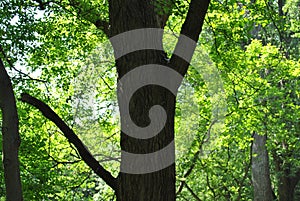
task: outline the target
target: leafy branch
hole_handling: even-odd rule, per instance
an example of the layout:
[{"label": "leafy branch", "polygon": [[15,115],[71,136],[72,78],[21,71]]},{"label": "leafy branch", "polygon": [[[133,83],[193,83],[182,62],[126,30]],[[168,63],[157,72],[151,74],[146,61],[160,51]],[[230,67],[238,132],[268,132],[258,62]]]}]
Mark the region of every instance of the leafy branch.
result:
[{"label": "leafy branch", "polygon": [[46,104],[40,100],[37,99],[28,94],[24,93],[21,96],[21,101],[22,101],[31,105],[35,107],[41,111],[43,115],[55,124],[62,132],[69,142],[73,144],[76,148],[81,157],[88,166],[114,190],[117,190],[117,179],[112,176],[111,173],[106,170],[100,163],[95,159],[87,148],[79,138],[74,132],[56,113]]}]

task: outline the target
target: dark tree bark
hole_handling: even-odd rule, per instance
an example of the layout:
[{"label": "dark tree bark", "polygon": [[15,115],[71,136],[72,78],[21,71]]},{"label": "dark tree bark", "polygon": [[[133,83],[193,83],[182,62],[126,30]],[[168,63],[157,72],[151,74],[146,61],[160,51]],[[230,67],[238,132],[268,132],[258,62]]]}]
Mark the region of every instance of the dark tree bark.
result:
[{"label": "dark tree bark", "polygon": [[[158,104],[164,107],[168,115],[168,120],[163,131],[153,138],[146,140],[132,138],[121,132],[121,147],[123,151],[139,154],[154,152],[160,150],[171,142],[174,138],[174,119],[175,97],[165,89],[157,86],[149,86],[140,89],[132,98],[130,107],[131,117],[137,125],[146,126],[150,123],[147,117],[150,106]],[[163,201],[171,201],[175,200],[175,164],[157,172],[145,174],[137,174],[119,173],[119,189],[117,193],[117,201],[148,201],[152,200]],[[154,7],[150,1],[143,1],[137,0],[131,1],[125,0],[112,0],[110,4],[111,24],[111,32],[113,36],[130,30],[141,28],[160,28],[154,11]],[[116,61],[118,75],[120,78],[134,68],[142,65],[151,64],[158,64],[167,65],[162,61],[166,60],[164,52],[154,50],[142,50],[144,51],[134,52],[122,57]],[[130,45],[125,40],[123,45]],[[125,161],[121,155],[121,163]],[[162,41],[156,41],[162,46]],[[123,114],[120,114],[122,119]]]},{"label": "dark tree bark", "polygon": [[278,172],[278,178],[279,182],[278,185],[278,193],[279,201],[294,201],[295,188],[300,180],[300,172],[299,168],[296,173],[292,173],[291,169],[289,164],[285,165],[284,164],[282,158],[279,156],[274,152],[273,154],[273,158],[274,158],[276,172]]},{"label": "dark tree bark", "polygon": [[[135,94],[131,97],[129,105],[125,106],[119,104],[120,109],[121,123],[124,118],[123,107],[129,107],[130,117],[137,126],[142,127],[148,126],[151,123],[148,114],[151,107],[155,105],[159,105],[163,107],[167,115],[167,119],[163,129],[155,136],[149,139],[139,139],[131,137],[121,131],[121,147],[122,151],[137,154],[144,154],[156,152],[164,148],[173,142],[174,138],[174,122],[176,95],[161,86],[155,85],[148,85],[137,90]],[[82,12],[86,6],[82,6],[79,0],[71,0],[70,5],[78,11],[78,16],[92,23],[101,30],[110,38],[131,30],[150,28],[163,29],[170,13],[158,13],[155,5],[159,4],[163,7],[168,7],[172,4],[171,0],[162,1],[148,0],[109,0],[109,22],[106,22],[101,19],[95,19],[101,15],[94,12]],[[112,184],[107,183],[116,191],[118,201],[175,201],[175,164],[173,163],[163,169],[145,174],[140,174],[120,172],[117,180],[111,179],[105,181],[113,180]],[[173,54],[169,61],[163,49],[162,42],[163,32],[157,32],[155,36],[147,35],[148,39],[152,40],[159,47],[155,49],[148,49],[131,52],[120,57],[116,57],[116,65],[119,80],[130,71],[137,68],[142,65],[155,64],[169,67],[183,76],[187,71],[189,65],[188,61]],[[191,0],[187,16],[180,32],[193,41],[189,46],[189,57],[191,57],[199,37],[210,0]],[[131,45],[132,40],[122,39],[118,41],[121,45],[112,44],[116,54],[120,49],[125,48]],[[185,48],[184,37],[180,37],[175,49],[175,52]],[[170,157],[175,159],[175,148],[171,146],[171,152]],[[126,161],[122,152],[121,159],[121,168]],[[63,125],[65,135],[72,132]],[[57,114],[54,119],[43,112],[46,117],[52,120],[57,119]],[[173,82],[172,78],[164,77],[169,82]],[[122,89],[119,89],[119,98],[122,94]],[[156,158],[157,162],[164,159]],[[141,45],[145,42],[140,40]],[[24,96],[21,98],[26,101]],[[119,99],[119,103],[123,101]],[[122,124],[121,127],[126,125]]]},{"label": "dark tree bark", "polygon": [[[294,201],[294,194],[295,188],[297,183],[295,182],[295,178],[292,177],[292,178],[287,175],[287,172],[284,172],[285,175],[280,177],[279,181],[278,192],[279,201]],[[298,180],[299,182],[299,179]]]},{"label": "dark tree bark", "polygon": [[266,146],[267,135],[259,135],[256,133],[254,133],[254,139],[252,147],[252,181],[254,189],[254,201],[271,201],[274,199],[271,184],[269,166],[269,159],[268,152]]},{"label": "dark tree bark", "polygon": [[19,166],[18,153],[20,142],[19,130],[18,129],[19,124],[17,111],[15,98],[12,85],[9,77],[6,71],[3,63],[0,58],[0,106],[2,113],[2,120],[3,158],[4,172],[6,191],[6,201],[19,201],[23,200],[21,183]]},{"label": "dark tree bark", "polygon": [[[139,139],[131,137],[123,132],[121,134],[121,149],[124,151],[137,154],[143,154],[155,152],[161,150],[174,140],[174,126],[175,104],[176,98],[174,94],[162,87],[155,85],[151,85],[140,88],[133,96],[130,101],[129,109],[132,120],[139,126],[144,127],[150,124],[148,113],[150,108],[154,105],[161,105],[165,110],[167,114],[167,120],[165,125],[161,132],[154,137],[147,139]],[[119,185],[117,196],[118,201],[175,201],[175,163],[161,170],[145,174],[132,174],[121,172],[118,177]],[[147,28],[163,28],[160,17],[156,13],[153,5],[153,1],[127,0],[109,0],[110,10],[110,36],[115,36],[124,32],[136,29]],[[182,75],[186,73],[189,63],[179,57],[173,55],[169,61],[166,57],[165,51],[159,50],[142,50],[130,53],[117,59],[116,63],[119,80],[131,70],[143,65],[152,64],[157,64],[167,66],[175,70]],[[201,31],[205,15],[209,4],[209,0],[192,0],[189,9],[187,17],[181,31],[181,33],[197,42]],[[153,42],[157,43],[159,47],[162,47],[162,33]],[[130,41],[122,41],[124,47],[132,44],[126,44]],[[121,168],[124,161],[123,153],[121,159]],[[175,157],[175,151],[174,149],[171,157]],[[121,113],[121,122],[125,115]],[[191,45],[192,53],[195,47]],[[180,48],[180,42],[176,48]],[[172,78],[167,78],[172,82]],[[121,103],[118,107],[123,107]]]}]

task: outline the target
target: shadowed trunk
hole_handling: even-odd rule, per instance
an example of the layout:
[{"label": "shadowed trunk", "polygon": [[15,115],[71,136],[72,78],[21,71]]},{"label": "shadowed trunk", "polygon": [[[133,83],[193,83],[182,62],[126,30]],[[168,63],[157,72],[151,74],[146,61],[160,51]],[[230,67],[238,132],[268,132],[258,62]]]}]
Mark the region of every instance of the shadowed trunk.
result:
[{"label": "shadowed trunk", "polygon": [[15,99],[13,90],[11,82],[9,77],[6,71],[3,63],[0,58],[0,106],[2,113],[2,123],[3,155],[4,175],[5,179],[6,193],[6,201],[19,201],[23,200],[22,194],[19,165],[18,155],[18,151],[20,143],[20,138],[18,128],[18,117]]},{"label": "shadowed trunk", "polygon": [[278,172],[278,178],[279,182],[278,187],[278,193],[279,201],[294,201],[295,188],[300,180],[300,169],[296,170],[293,174],[291,169],[290,164],[284,164],[284,162],[280,156],[278,156],[274,151],[273,156],[275,164],[276,172]]},{"label": "shadowed trunk", "polygon": [[[133,94],[128,105],[124,105],[122,97],[126,96],[126,92],[121,86],[118,90],[118,99],[120,110],[122,132],[121,133],[121,147],[122,151],[121,160],[121,171],[118,177],[117,201],[175,201],[175,162],[157,171],[151,171],[146,173],[130,172],[122,171],[122,167],[127,165],[134,169],[135,159],[129,164],[123,152],[134,154],[145,154],[157,152],[168,146],[169,148],[167,158],[175,159],[175,149],[172,145],[174,138],[174,126],[175,104],[176,96],[167,89],[161,86],[151,84],[140,88]],[[135,38],[129,35],[129,39],[125,37],[119,39],[117,43],[112,42],[115,52],[117,72],[119,81],[131,71],[143,65],[156,64],[169,67],[183,76],[186,73],[189,63],[178,57],[172,57],[169,61],[162,47],[162,38],[163,32],[158,31],[153,34],[145,33],[142,40],[135,40]],[[127,31],[138,29],[153,28],[160,29],[164,27],[167,16],[163,18],[155,13],[154,1],[126,0],[110,0],[110,37],[114,37]],[[142,139],[133,137],[124,132],[123,128],[129,126],[123,122],[130,117],[136,126],[141,127],[146,127],[152,123],[149,117],[149,111],[154,105],[159,105],[163,107],[167,115],[167,119],[162,130],[152,137],[147,139]],[[182,28],[181,33],[186,35],[194,41],[197,41],[202,28],[209,1],[192,0],[190,4],[189,12],[186,20]],[[119,52],[136,43],[140,47],[150,41],[158,48],[144,49],[127,53],[124,56],[118,57]],[[147,166],[154,166],[167,159],[159,155],[150,162]],[[167,82],[172,84],[174,82],[173,78],[166,75],[163,79]],[[148,79],[147,75],[135,75],[143,80]],[[129,87],[135,85],[135,79],[129,81]],[[129,115],[124,114],[125,107],[129,107]],[[194,45],[189,49],[193,51]],[[156,72],[154,68],[151,73]],[[162,74],[158,70],[157,74]],[[157,123],[163,124],[162,121]],[[140,136],[144,135],[140,132]]]},{"label": "shadowed trunk", "polygon": [[[152,138],[148,139],[139,139],[131,137],[122,132],[121,135],[121,146],[122,150],[128,152],[136,154],[144,154],[158,151],[167,146],[174,138],[174,125],[175,97],[172,93],[162,87],[150,85],[141,88],[131,97],[129,105],[123,107],[129,107],[130,114],[132,119],[135,124],[141,127],[147,126],[151,123],[148,114],[151,107],[155,105],[161,105],[167,111],[168,117],[164,129],[158,134]],[[164,169],[146,174],[140,174],[120,173],[118,178],[119,180],[119,189],[117,193],[117,200],[122,201],[175,201],[175,166],[174,164]],[[160,28],[157,19],[154,8],[149,1],[132,1],[114,0],[112,11],[116,16],[112,16],[112,36],[123,32],[140,28]],[[159,50],[143,50],[130,53],[116,60],[116,64],[119,78],[121,78],[131,70],[143,65],[152,64],[157,64],[166,65],[166,60],[164,52]],[[162,34],[154,42],[162,46]],[[130,46],[130,41],[121,41],[125,43],[121,46]],[[122,153],[121,160],[124,164],[124,157]],[[121,100],[119,100],[119,106],[122,107]],[[121,118],[127,118],[121,113]],[[149,37],[145,40],[151,40]],[[176,150],[173,150],[173,156]],[[120,90],[118,93],[122,93]]]}]

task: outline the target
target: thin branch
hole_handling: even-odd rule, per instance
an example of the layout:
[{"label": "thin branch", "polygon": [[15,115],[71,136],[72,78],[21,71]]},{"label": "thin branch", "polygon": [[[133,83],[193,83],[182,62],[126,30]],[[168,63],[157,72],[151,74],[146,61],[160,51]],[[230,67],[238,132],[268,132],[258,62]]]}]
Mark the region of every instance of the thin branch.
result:
[{"label": "thin branch", "polygon": [[[192,172],[196,165],[196,163],[199,157],[199,155],[203,153],[203,149],[202,148],[205,143],[209,142],[210,138],[211,131],[212,127],[217,121],[218,120],[214,120],[210,125],[207,131],[203,136],[200,142],[198,151],[196,152],[191,160],[192,164],[185,174],[184,174],[183,178],[185,179],[189,178],[188,177]],[[182,180],[178,190],[176,193],[176,195],[180,194],[183,189],[183,188],[185,184],[185,180]]]},{"label": "thin branch", "polygon": [[54,168],[56,167],[60,164],[64,165],[69,164],[75,164],[80,162],[83,160],[68,161],[60,161],[56,159],[48,153],[48,156],[56,163],[51,167]]},{"label": "thin branch", "polygon": [[[246,166],[244,175],[242,179],[239,183],[238,193],[238,197],[237,199],[238,201],[241,200],[242,196],[242,189],[245,181],[248,176],[248,174],[250,170],[252,163],[252,157],[253,153],[251,152],[253,152],[252,147],[253,149],[253,142],[255,141],[251,140],[251,142],[249,154],[249,156],[250,154],[249,159],[250,157],[248,165]],[[252,139],[254,136],[254,134],[252,134]]]},{"label": "thin branch", "polygon": [[209,178],[208,172],[206,170],[206,179],[208,188],[210,189],[213,194],[214,198],[215,200],[216,198],[216,194],[213,188],[210,183]]},{"label": "thin branch", "polygon": [[104,158],[100,160],[102,162],[115,161],[120,163],[121,161],[120,162],[121,157],[116,157],[108,156],[100,153],[98,154],[94,154],[94,157],[100,157]]},{"label": "thin branch", "polygon": [[[109,23],[106,21],[101,19],[95,18],[101,15],[99,14],[101,13],[97,13],[93,7],[91,8],[83,8],[87,5],[83,6],[80,1],[76,0],[69,0],[69,2],[68,6],[69,6],[73,7],[76,11],[77,17],[81,18],[93,24],[99,29],[103,31],[106,35],[107,36],[109,36]],[[65,10],[66,11],[70,11],[62,5],[58,3],[56,4]]]},{"label": "thin branch", "polygon": [[14,70],[20,74],[29,78],[30,80],[37,81],[41,82],[46,83],[47,81],[34,78],[33,78],[29,75],[21,71],[16,68],[15,67],[8,56],[7,55],[3,49],[2,45],[0,43],[0,51],[2,54],[4,58],[8,64],[10,68]]},{"label": "thin branch", "polygon": [[55,2],[53,1],[44,2],[41,0],[32,0],[36,2],[37,2],[40,10],[45,10],[45,6],[50,5],[48,4]]},{"label": "thin branch", "polygon": [[[44,0],[32,0],[32,1],[37,3],[38,4],[34,6],[38,6],[40,10],[45,10],[47,6],[50,6],[50,3],[57,5],[58,7],[71,14],[77,17],[87,21],[93,24],[99,29],[102,30],[108,37],[109,31],[109,24],[106,20],[98,19],[98,16],[100,16],[100,13],[94,9],[98,6],[94,6],[86,7],[87,4],[83,6],[81,2],[77,0],[69,0],[69,3],[66,3],[61,0],[55,1],[56,0],[51,0],[44,2],[42,1]],[[71,7],[75,10],[76,14],[69,9],[66,7]]]},{"label": "thin branch", "polygon": [[90,171],[86,177],[78,184],[75,186],[69,188],[73,190],[77,188],[78,188],[84,184],[84,182],[85,182],[91,177],[92,173],[92,171]]},{"label": "thin branch", "polygon": [[188,185],[185,181],[185,185],[189,192],[192,194],[193,198],[195,198],[196,201],[202,201],[193,191]]},{"label": "thin branch", "polygon": [[35,107],[41,111],[44,116],[50,120],[61,130],[64,135],[68,140],[71,143],[75,146],[85,163],[100,177],[114,190],[117,190],[117,179],[112,176],[111,173],[104,169],[104,168],[92,155],[87,148],[74,132],[48,105],[41,101],[25,93],[21,95],[21,101],[25,102]]}]

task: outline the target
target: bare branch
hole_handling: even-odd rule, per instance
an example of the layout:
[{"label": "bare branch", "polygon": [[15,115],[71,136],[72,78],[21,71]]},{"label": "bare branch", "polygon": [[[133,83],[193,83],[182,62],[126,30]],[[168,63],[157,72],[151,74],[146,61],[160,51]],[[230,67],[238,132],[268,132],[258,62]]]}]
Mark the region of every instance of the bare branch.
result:
[{"label": "bare branch", "polygon": [[33,78],[29,75],[19,70],[15,67],[11,61],[11,60],[4,51],[1,44],[0,45],[0,51],[2,54],[6,62],[8,63],[9,67],[17,72],[21,75],[28,77],[31,80],[41,82],[46,83],[47,81],[34,78]]},{"label": "bare branch", "polygon": [[196,201],[202,201],[193,191],[188,185],[186,182],[185,185],[189,192],[192,194],[193,198],[195,198]]},{"label": "bare branch", "polygon": [[85,163],[100,177],[109,185],[112,189],[117,190],[117,179],[112,176],[108,171],[104,169],[104,167],[100,165],[98,161],[94,158],[87,148],[74,132],[48,105],[41,101],[33,97],[28,94],[22,94],[21,99],[21,101],[25,102],[35,107],[41,111],[44,116],[50,120],[62,131],[64,135],[68,140],[71,143],[75,146]]}]

